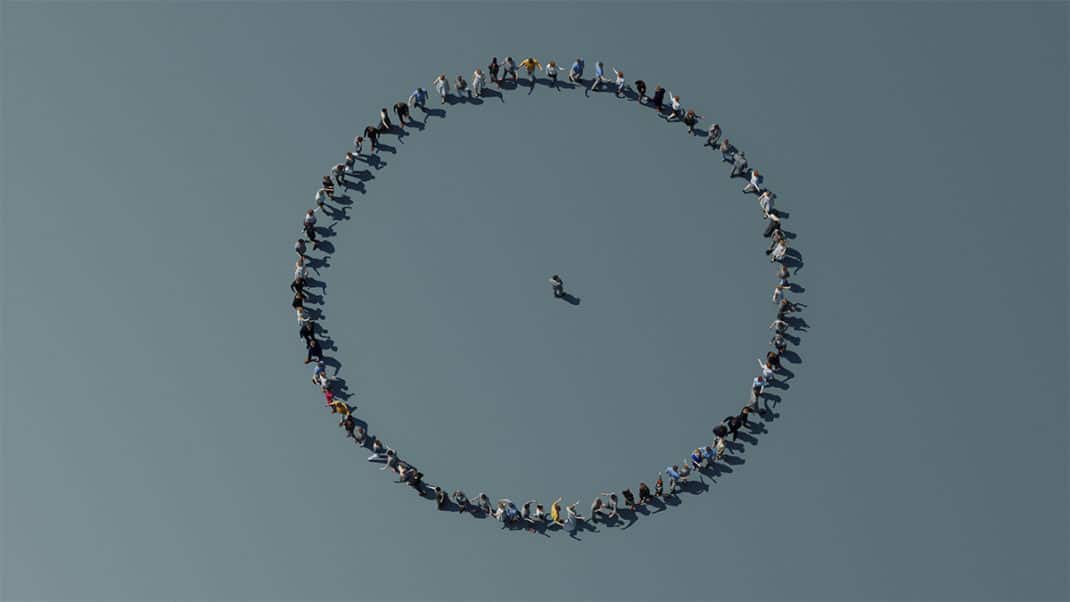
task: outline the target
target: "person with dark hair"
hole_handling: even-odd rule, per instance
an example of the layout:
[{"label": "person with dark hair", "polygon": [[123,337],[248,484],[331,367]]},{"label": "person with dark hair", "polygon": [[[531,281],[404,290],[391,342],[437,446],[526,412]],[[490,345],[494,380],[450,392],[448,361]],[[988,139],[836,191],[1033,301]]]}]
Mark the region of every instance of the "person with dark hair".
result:
[{"label": "person with dark hair", "polygon": [[582,79],[584,68],[584,58],[578,57],[571,66],[568,74],[568,78],[570,82],[583,85]]},{"label": "person with dark hair", "polygon": [[370,462],[377,462],[385,459],[385,453],[386,449],[378,437],[373,437],[371,446],[372,454],[366,459]]},{"label": "person with dark hair", "polygon": [[615,519],[618,515],[618,499],[615,493],[603,492],[599,495],[608,497],[608,502],[603,506],[609,510],[606,516],[607,519]]},{"label": "person with dark hair", "polygon": [[661,474],[659,473],[656,480],[655,484],[655,488],[654,492],[657,497],[663,497],[663,482]]},{"label": "person with dark hair", "polygon": [[471,97],[471,93],[465,80],[462,75],[458,74],[456,77],[455,86],[458,96],[462,96],[463,95],[470,99]]},{"label": "person with dark hair", "polygon": [[528,57],[521,61],[520,66],[525,68],[529,77],[531,87],[533,88],[536,82],[536,78],[535,73],[536,69],[542,70],[542,66],[536,58],[532,57]]},{"label": "person with dark hair", "polygon": [[300,292],[296,292],[293,298],[292,303],[292,308],[299,313],[300,313],[303,308],[303,303],[304,295]]},{"label": "person with dark hair", "polygon": [[659,85],[655,87],[654,93],[652,99],[652,105],[660,115],[663,110],[664,97],[666,92],[664,88]]},{"label": "person with dark hair", "polygon": [[780,218],[775,211],[771,211],[765,215],[768,219],[768,222],[763,232],[763,237],[770,237],[776,232],[780,231],[781,226],[781,222]]},{"label": "person with dark hair", "polygon": [[694,135],[695,127],[698,121],[701,117],[696,114],[694,110],[688,110],[685,114],[683,120],[688,129],[688,135]]},{"label": "person with dark hair", "polygon": [[639,499],[639,504],[645,504],[652,500],[651,492],[649,486],[645,482],[641,482],[638,489]]},{"label": "person with dark hair", "polygon": [[559,275],[555,274],[548,280],[552,286],[553,294],[555,298],[560,298],[565,295],[563,287],[563,282]]},{"label": "person with dark hair", "polygon": [[344,186],[345,182],[345,167],[344,163],[337,163],[332,169],[332,177],[333,175],[335,185],[340,186]]},{"label": "person with dark hair", "polygon": [[308,320],[301,323],[299,330],[300,339],[307,343],[309,339],[314,337],[315,329],[315,322]]},{"label": "person with dark hair", "polygon": [[460,513],[464,513],[468,508],[468,499],[464,493],[460,490],[455,490],[452,495],[454,502],[458,505]]},{"label": "person with dark hair", "polygon": [[319,360],[323,360],[322,349],[318,341],[314,337],[310,337],[306,342],[306,348],[307,350],[305,364],[311,363],[314,359]]},{"label": "person with dark hair", "polygon": [[624,499],[630,510],[635,510],[636,506],[634,495],[629,488],[622,491],[622,495]]},{"label": "person with dark hair", "polygon": [[340,427],[344,428],[347,438],[355,439],[354,431],[355,425],[356,427],[355,418],[351,414],[347,414],[339,423]]},{"label": "person with dark hair", "polygon": [[345,173],[350,174],[355,173],[355,164],[358,156],[357,153],[351,152],[347,152],[344,162],[344,167]]},{"label": "person with dark hair", "polygon": [[600,89],[602,84],[606,81],[604,74],[604,66],[602,61],[596,61],[595,66],[595,72],[591,87],[588,89],[591,93]]},{"label": "person with dark hair", "polygon": [[490,64],[488,66],[488,71],[490,75],[491,81],[497,85],[500,89],[499,71],[500,67],[496,57],[492,57]]},{"label": "person with dark hair", "polygon": [[[419,106],[423,112],[427,113],[426,106],[427,92],[420,87],[417,87],[409,97],[407,103],[410,109],[414,109]],[[358,153],[359,155],[359,148]]]},{"label": "person with dark hair", "polygon": [[592,501],[590,508],[590,520],[592,523],[597,522],[599,516],[604,512],[602,508],[603,506],[603,501],[600,495]]},{"label": "person with dark hair", "polygon": [[638,96],[638,102],[644,105],[647,99],[646,94],[647,87],[644,80],[637,80],[633,83]]},{"label": "person with dark hair", "polygon": [[437,508],[441,510],[447,505],[448,501],[448,496],[446,492],[439,486],[435,486],[434,490],[436,501]]},{"label": "person with dark hair", "polygon": [[551,82],[552,87],[556,90],[559,90],[557,76],[558,78],[559,69],[557,64],[555,60],[550,60],[546,66],[545,71]]},{"label": "person with dark hair", "polygon": [[677,486],[682,477],[679,466],[674,464],[675,465],[670,466],[665,469],[665,473],[670,477],[668,494],[671,495],[675,494],[677,490]]},{"label": "person with dark hair", "polygon": [[776,351],[769,351],[766,355],[766,364],[770,366],[776,371],[782,370],[782,366],[780,360],[780,352]]},{"label": "person with dark hair", "polygon": [[680,119],[682,115],[682,105],[680,101],[680,97],[677,95],[673,95],[670,90],[669,95],[671,100],[670,105],[670,113],[666,120],[668,121],[672,121],[676,119]]},{"label": "person with dark hair", "polygon": [[398,101],[393,105],[393,109],[399,120],[400,125],[405,127],[406,121],[410,115],[408,104],[406,102]]},{"label": "person with dark hair", "polygon": [[507,57],[503,67],[503,77],[511,77],[514,84],[518,83],[518,77],[517,66],[512,57]]},{"label": "person with dark hair", "polygon": [[385,107],[381,109],[379,116],[380,118],[380,124],[379,129],[381,133],[385,133],[389,132],[393,130],[393,125],[389,117],[389,112]]},{"label": "person with dark hair", "polygon": [[364,129],[364,137],[370,141],[371,151],[374,154],[378,149],[378,143],[379,131],[376,127],[369,125]]},{"label": "person with dark hair", "polygon": [[738,432],[742,425],[742,422],[738,416],[734,415],[725,418],[722,423],[727,429],[732,436],[732,441],[736,441]]},{"label": "person with dark hair", "polygon": [[292,282],[291,281],[290,290],[296,294],[305,294],[304,287],[304,276],[296,276]]},{"label": "person with dark hair", "polygon": [[624,73],[614,67],[613,70],[615,75],[616,93],[615,93],[618,98],[624,96],[627,88],[626,80],[624,78]]},{"label": "person with dark hair", "polygon": [[423,484],[423,473],[417,470],[416,470],[409,480],[408,484],[419,493],[422,494]]}]

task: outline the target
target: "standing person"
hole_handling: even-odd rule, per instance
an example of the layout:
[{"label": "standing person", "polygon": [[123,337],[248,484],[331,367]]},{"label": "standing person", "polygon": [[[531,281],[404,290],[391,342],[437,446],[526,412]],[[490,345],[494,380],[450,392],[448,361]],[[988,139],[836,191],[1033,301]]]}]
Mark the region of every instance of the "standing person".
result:
[{"label": "standing person", "polygon": [[353,143],[354,153],[358,156],[360,156],[364,139],[363,137],[358,135],[354,139]]},{"label": "standing person", "polygon": [[307,343],[310,338],[314,336],[315,330],[315,324],[312,320],[301,322],[299,329],[299,340]]},{"label": "standing person", "polygon": [[625,81],[623,72],[614,68],[613,69],[615,76],[616,91],[616,95],[618,98],[624,96],[624,93],[627,86]]},{"label": "standing person", "polygon": [[346,434],[346,438],[350,438],[355,440],[354,429],[356,425],[354,417],[350,414],[347,414],[339,423],[340,427],[344,428]]},{"label": "standing person", "polygon": [[671,109],[669,116],[665,119],[668,121],[672,121],[681,117],[682,107],[679,96],[677,95],[673,95],[670,90],[669,94],[671,101],[670,107]]},{"label": "standing person", "polygon": [[518,82],[517,66],[512,57],[507,57],[503,68],[503,72],[505,77],[511,77],[514,85]]},{"label": "standing person", "polygon": [[622,491],[622,495],[629,509],[630,510],[635,511],[636,505],[634,495],[630,489],[631,488],[627,488]]},{"label": "standing person", "polygon": [[552,286],[553,294],[555,298],[560,298],[564,296],[563,282],[559,275],[555,274],[548,280]]},{"label": "standing person", "polygon": [[748,162],[744,152],[737,150],[734,154],[732,162],[733,166],[729,177],[738,177],[745,176],[748,171]]},{"label": "standing person", "polygon": [[591,504],[590,509],[590,519],[592,523],[597,522],[598,518],[603,512],[602,508],[603,504],[602,498],[599,496],[594,499]]},{"label": "standing person", "polygon": [[551,504],[550,513],[550,521],[560,526],[563,525],[560,514],[561,510],[561,505],[560,503],[563,498],[559,497]]},{"label": "standing person", "polygon": [[385,453],[386,449],[378,437],[374,437],[372,441],[372,454],[366,459],[370,462],[374,462],[384,460],[386,456]]},{"label": "standing person", "polygon": [[375,153],[378,149],[378,143],[379,131],[376,127],[369,125],[364,129],[364,136],[370,141],[371,153]]},{"label": "standing person", "polygon": [[665,472],[670,478],[668,495],[672,495],[676,493],[678,484],[682,477],[681,476],[678,465],[673,465],[666,468]]},{"label": "standing person", "polygon": [[311,363],[314,359],[319,360],[323,360],[322,349],[317,339],[313,338],[307,339],[306,348],[307,350],[305,364]]},{"label": "standing person", "polygon": [[459,508],[459,513],[464,513],[468,508],[468,499],[462,490],[455,490],[452,495],[454,501]]},{"label": "standing person", "polygon": [[488,66],[488,71],[490,75],[492,82],[496,84],[500,89],[499,71],[500,67],[496,57],[492,57],[490,64]]},{"label": "standing person", "polygon": [[584,70],[584,61],[581,57],[576,59],[570,68],[568,78],[570,82],[583,85],[582,77]]},{"label": "standing person", "polygon": [[415,109],[416,107],[420,107],[422,111],[426,113],[426,108],[427,92],[418,86],[409,97],[408,102],[410,109]]},{"label": "standing person", "polygon": [[718,123],[713,123],[710,127],[707,133],[707,138],[704,146],[710,146],[717,149],[718,141],[722,133],[721,128]]},{"label": "standing person", "polygon": [[296,292],[293,298],[292,303],[292,307],[299,315],[302,313],[304,296],[302,292]]},{"label": "standing person", "polygon": [[439,486],[435,486],[433,489],[435,496],[437,509],[441,510],[447,505],[448,501],[448,496],[446,492]]},{"label": "standing person", "polygon": [[722,425],[724,425],[732,436],[732,441],[736,441],[738,432],[742,424],[742,422],[737,415],[732,415],[727,417],[722,421]]},{"label": "standing person", "polygon": [[555,60],[550,60],[547,65],[545,71],[551,82],[552,87],[556,90],[559,90],[558,85],[557,76],[558,78],[558,67]]},{"label": "standing person", "polygon": [[338,186],[344,186],[345,182],[345,163],[337,163],[332,169],[332,174],[334,178],[335,184]]},{"label": "standing person", "polygon": [[722,162],[732,163],[735,158],[735,154],[739,151],[730,142],[726,137],[720,144],[719,149],[722,155]]},{"label": "standing person", "polygon": [[787,268],[783,264],[779,265],[777,275],[779,284],[785,287],[789,286],[789,273]]},{"label": "standing person", "polygon": [[770,260],[771,262],[783,260],[789,247],[788,243],[786,239],[781,238],[780,240],[777,240],[770,253]]},{"label": "standing person", "polygon": [[492,510],[489,498],[485,492],[481,492],[478,496],[477,500],[478,500],[477,506],[483,513],[487,515],[491,514]]},{"label": "standing person", "polygon": [[641,482],[638,489],[639,495],[639,504],[646,504],[652,500],[651,491],[649,487],[645,482]]},{"label": "standing person", "polygon": [[393,105],[393,109],[398,118],[401,125],[403,127],[407,124],[406,120],[408,119],[410,114],[408,105],[406,102],[398,101]]},{"label": "standing person", "polygon": [[566,518],[564,524],[565,528],[571,532],[575,532],[578,527],[578,522],[586,519],[576,512],[576,507],[579,503],[579,499],[571,505],[566,506]]},{"label": "standing person", "polygon": [[380,131],[384,133],[389,132],[393,130],[393,125],[390,119],[388,110],[385,107],[381,109],[379,116],[380,116]]},{"label": "standing person", "polygon": [[458,74],[456,78],[455,86],[458,96],[465,95],[470,99],[471,97],[471,93],[468,89],[468,86],[462,75]]},{"label": "standing person", "polygon": [[445,74],[440,74],[433,82],[433,86],[440,97],[440,104],[446,104],[449,91],[449,83]]},{"label": "standing person", "polygon": [[[774,196],[770,190],[766,189],[759,196],[758,202],[763,212],[764,218],[769,218],[773,211],[773,200]],[[759,179],[759,186],[761,182]]]},{"label": "standing person", "polygon": [[486,79],[481,69],[477,68],[473,73],[472,80],[472,92],[477,97],[482,97],[486,82]]},{"label": "standing person", "polygon": [[761,372],[761,377],[767,382],[774,382],[776,369],[768,357],[764,360],[759,358],[758,362]]},{"label": "standing person", "polygon": [[696,115],[695,110],[688,110],[685,114],[683,120],[688,129],[688,134],[694,136],[695,126],[700,116]]},{"label": "standing person", "polygon": [[618,500],[615,493],[603,492],[599,495],[608,497],[608,501],[604,506],[610,510],[606,517],[608,519],[613,519],[618,517]]},{"label": "standing person", "polygon": [[635,89],[638,95],[638,102],[641,104],[645,104],[646,98],[646,92],[647,88],[644,80],[636,80],[634,83]]},{"label": "standing person", "polygon": [[763,237],[768,237],[772,236],[774,232],[780,232],[781,223],[779,217],[775,211],[772,210],[764,215],[768,219],[769,223],[767,224],[763,233]]},{"label": "standing person", "polygon": [[315,230],[316,218],[314,214],[314,209],[309,209],[306,214],[303,221],[303,226],[305,235],[311,243],[313,249],[317,249],[317,242],[315,239]]},{"label": "standing person", "polygon": [[663,113],[663,106],[665,93],[665,89],[658,84],[655,88],[653,97],[652,98],[652,104],[659,114]]},{"label": "standing person", "polygon": [[663,482],[661,474],[659,473],[656,480],[655,485],[655,495],[659,497],[663,497]]},{"label": "standing person", "polygon": [[763,192],[762,184],[765,178],[760,174],[758,170],[755,169],[750,172],[749,182],[742,188],[743,193],[759,193]]},{"label": "standing person", "polygon": [[536,81],[535,70],[537,69],[541,70],[543,68],[536,58],[532,57],[526,57],[520,64],[520,66],[525,68],[528,74],[531,87],[534,88]]},{"label": "standing person", "polygon": [[306,257],[305,254],[306,249],[307,249],[305,241],[303,238],[298,238],[295,243],[295,250],[299,257],[303,259]]},{"label": "standing person", "polygon": [[355,165],[357,158],[357,154],[353,152],[347,152],[346,157],[344,163],[344,168],[346,172],[351,174],[355,173]]},{"label": "standing person", "polygon": [[602,61],[596,61],[595,68],[595,76],[589,91],[593,92],[598,90],[605,81],[604,72],[604,67]]}]

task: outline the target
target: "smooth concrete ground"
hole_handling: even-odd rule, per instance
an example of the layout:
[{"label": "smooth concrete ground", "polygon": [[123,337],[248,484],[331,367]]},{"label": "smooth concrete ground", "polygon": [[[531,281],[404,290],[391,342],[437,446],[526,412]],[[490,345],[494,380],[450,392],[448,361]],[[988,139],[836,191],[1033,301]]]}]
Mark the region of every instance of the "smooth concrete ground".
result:
[{"label": "smooth concrete ground", "polygon": [[[1067,8],[1056,3],[676,3],[223,3],[2,3],[3,106],[2,591],[4,599],[897,600],[1054,600],[1067,598]],[[743,149],[777,192],[805,262],[797,275],[806,324],[777,413],[728,474],[655,515],[571,537],[501,530],[495,522],[441,513],[368,463],[333,423],[311,385],[288,302],[293,240],[319,178],[378,111],[444,71],[453,76],[509,54],[569,63],[577,54],[673,90]],[[541,87],[446,110],[387,151],[331,237],[324,320],[359,416],[437,483],[500,497],[574,500],[638,484],[708,439],[710,426],[741,405],[769,335],[773,270],[764,257],[759,210],[710,149],[633,103]],[[558,271],[581,301],[576,307],[552,299],[545,277]]]}]

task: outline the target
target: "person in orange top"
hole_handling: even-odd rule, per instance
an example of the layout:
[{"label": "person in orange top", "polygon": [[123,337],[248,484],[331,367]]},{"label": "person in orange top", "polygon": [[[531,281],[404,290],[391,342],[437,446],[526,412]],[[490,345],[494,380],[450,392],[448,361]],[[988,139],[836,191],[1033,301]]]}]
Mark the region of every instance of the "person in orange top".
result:
[{"label": "person in orange top", "polygon": [[536,80],[535,75],[535,69],[542,69],[542,67],[538,60],[533,57],[529,57],[520,62],[520,66],[526,68],[530,81],[531,87],[533,88]]}]

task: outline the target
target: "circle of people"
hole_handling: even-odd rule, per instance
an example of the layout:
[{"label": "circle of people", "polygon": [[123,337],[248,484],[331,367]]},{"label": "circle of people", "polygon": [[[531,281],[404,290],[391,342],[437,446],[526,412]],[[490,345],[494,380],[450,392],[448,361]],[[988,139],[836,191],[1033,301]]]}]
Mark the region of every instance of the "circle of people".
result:
[{"label": "circle of people", "polygon": [[[780,360],[787,348],[786,336],[791,314],[799,311],[803,305],[789,301],[785,293],[791,289],[787,264],[793,261],[787,235],[781,228],[782,213],[773,208],[776,195],[764,185],[764,175],[749,166],[746,155],[722,135],[722,127],[715,122],[706,129],[705,145],[720,151],[722,161],[731,165],[730,178],[745,177],[744,193],[755,194],[766,225],[763,236],[771,240],[765,254],[778,266],[772,296],[777,318],[768,326],[773,332],[770,352],[758,359],[759,371],[751,383],[749,398],[738,414],[731,414],[712,428],[713,441],[695,448],[679,463],[671,464],[657,474],[652,487],[641,481],[635,494],[629,487],[617,492],[602,492],[594,498],[585,517],[578,512],[579,501],[563,506],[560,496],[547,506],[532,499],[519,506],[506,497],[493,502],[485,492],[472,499],[459,489],[453,491],[425,482],[423,473],[376,437],[368,435],[367,425],[353,416],[354,407],[345,402],[344,380],[328,375],[322,344],[316,334],[326,332],[304,304],[308,296],[306,288],[313,285],[307,270],[315,260],[306,251],[319,248],[316,212],[336,211],[327,202],[337,200],[336,187],[350,187],[349,177],[358,175],[357,161],[377,165],[382,134],[401,134],[414,121],[411,115],[418,107],[425,115],[436,112],[427,108],[429,92],[418,86],[405,101],[399,101],[392,106],[399,125],[395,125],[387,108],[380,110],[378,125],[370,125],[354,139],[353,150],[346,153],[344,161],[332,167],[315,196],[316,207],[305,212],[302,235],[294,244],[298,257],[291,286],[300,335],[306,346],[305,364],[313,364],[312,382],[320,390],[331,413],[342,416],[338,424],[349,439],[372,452],[367,461],[384,463],[380,470],[389,470],[424,497],[433,498],[438,508],[493,517],[507,525],[524,527],[531,531],[555,527],[573,532],[586,522],[614,522],[623,503],[630,510],[674,496],[695,472],[720,472],[716,463],[736,453],[739,429],[750,424],[752,414],[764,418],[769,409],[760,405],[766,389],[784,371]],[[442,104],[501,94],[488,88],[488,81],[498,89],[519,87],[519,70],[525,70],[532,92],[539,83],[555,89],[582,87],[586,94],[606,89],[611,83],[601,62],[596,63],[589,87],[584,79],[584,59],[577,58],[565,75],[569,83],[558,82],[559,68],[552,59],[544,66],[532,56],[516,63],[510,56],[500,65],[496,57],[491,60],[486,73],[476,68],[470,83],[458,74],[452,85],[444,73],[430,83]],[[654,109],[666,122],[682,121],[693,136],[701,116],[683,106],[680,97],[658,85],[649,96],[646,81],[626,82],[623,71],[613,69],[616,97],[637,101],[640,105]],[[564,295],[563,281],[556,273],[549,280],[555,298]],[[536,79],[536,71],[544,71],[548,79]]]}]

